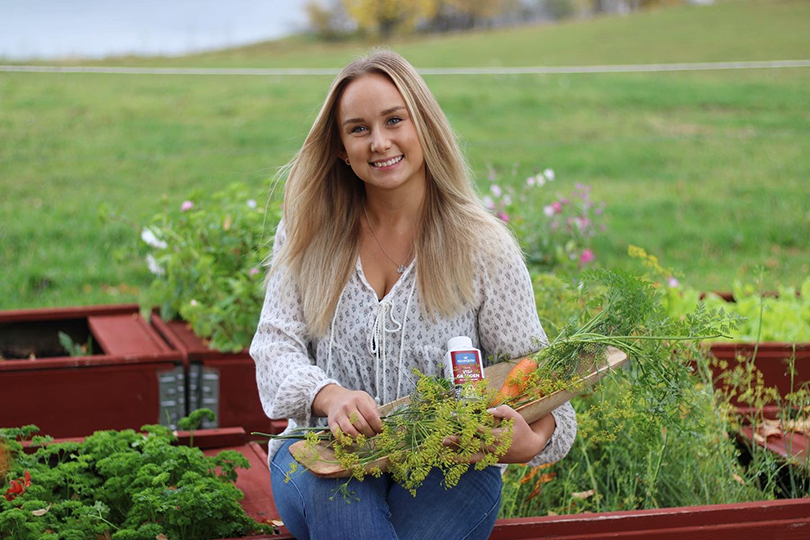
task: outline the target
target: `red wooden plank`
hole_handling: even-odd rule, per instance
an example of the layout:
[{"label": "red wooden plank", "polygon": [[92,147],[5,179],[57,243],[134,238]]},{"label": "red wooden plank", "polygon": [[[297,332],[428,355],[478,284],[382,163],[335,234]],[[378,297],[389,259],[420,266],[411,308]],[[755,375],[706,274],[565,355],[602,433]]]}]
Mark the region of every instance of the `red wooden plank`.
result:
[{"label": "red wooden plank", "polygon": [[[805,540],[810,537],[810,520],[806,518],[792,520],[759,522],[755,523],[728,523],[693,527],[689,526],[666,528],[628,530],[605,533],[596,532],[583,534],[567,534],[550,536],[541,530],[526,534],[511,530],[509,536],[491,535],[490,540],[505,538],[512,540],[527,540],[555,538],[563,540],[634,540],[646,539],[665,540],[735,540],[761,538],[771,540]],[[595,522],[600,514],[593,514]]]},{"label": "red wooden plank", "polygon": [[152,355],[170,351],[169,347],[160,337],[142,318],[138,312],[131,314],[99,315],[88,317],[88,325],[95,339],[107,354],[116,355]]},{"label": "red wooden plank", "polygon": [[[562,538],[566,540],[598,538],[691,538],[702,529],[714,530],[714,534],[702,538],[740,538],[739,533],[727,537],[723,531],[744,530],[768,530],[772,526],[788,535],[778,538],[808,538],[808,536],[789,536],[790,531],[799,530],[806,535],[810,529],[810,498],[721,505],[717,505],[573,515],[507,519],[498,521],[490,539],[495,540],[542,538]],[[762,538],[773,538],[768,533]],[[674,531],[671,535],[665,531]]]},{"label": "red wooden plank", "polygon": [[744,437],[751,443],[752,442],[777,454],[784,458],[791,463],[806,467],[810,464],[810,438],[807,434],[792,432],[787,433],[770,437],[764,442],[754,439],[752,426],[744,426],[741,430]]},{"label": "red wooden plank", "polygon": [[23,321],[47,320],[70,319],[78,319],[96,315],[106,315],[130,313],[138,313],[140,308],[138,304],[121,304],[117,305],[86,306],[76,307],[43,308],[0,311],[0,323]]},{"label": "red wooden plank", "polygon": [[3,402],[0,412],[0,426],[11,427],[32,424],[37,424],[43,433],[56,437],[65,437],[87,435],[102,429],[138,429],[145,424],[159,423],[162,415],[159,403],[160,393],[158,375],[160,371],[172,371],[177,365],[173,363],[146,363],[142,362],[125,365],[110,365],[87,369],[42,369],[35,372],[27,371],[3,372],[0,378],[0,392]]},{"label": "red wooden plank", "polygon": [[32,360],[12,360],[0,361],[0,372],[28,372],[40,370],[111,366],[162,363],[169,363],[178,364],[182,363],[182,355],[174,351],[152,355],[145,358],[134,356],[107,356],[103,355],[97,356],[67,357],[44,358]]},{"label": "red wooden plank", "polygon": [[[226,446],[233,446],[244,445],[248,442],[248,438],[244,429],[240,427],[232,427],[228,428],[223,428],[196,430],[193,437],[194,446],[203,449],[219,448]],[[177,431],[176,434],[179,444],[185,445],[189,445],[191,438],[191,433],[188,431]]]},{"label": "red wooden plank", "polygon": [[[712,365],[711,370],[718,387],[722,388],[726,386],[720,378],[725,371],[734,369],[738,365],[737,357],[741,356],[745,358],[752,357],[756,349],[755,367],[762,373],[765,387],[776,387],[782,397],[799,388],[802,383],[810,380],[810,343],[801,343],[795,344],[772,342],[760,343],[758,349],[754,343],[732,342],[734,343],[712,343],[710,352],[719,360],[725,360],[728,365],[726,370],[717,365]],[[791,388],[791,378],[785,374],[788,369],[787,360],[795,355],[796,375]],[[736,395],[731,402],[746,410],[751,408],[746,404],[738,403]]]}]

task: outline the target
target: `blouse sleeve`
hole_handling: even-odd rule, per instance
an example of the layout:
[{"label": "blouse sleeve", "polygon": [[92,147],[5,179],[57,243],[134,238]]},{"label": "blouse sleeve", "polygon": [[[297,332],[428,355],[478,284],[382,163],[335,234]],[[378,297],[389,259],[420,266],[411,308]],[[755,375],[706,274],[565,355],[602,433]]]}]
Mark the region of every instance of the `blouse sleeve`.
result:
[{"label": "blouse sleeve", "polygon": [[[296,286],[284,284],[283,268],[269,278],[264,302],[257,330],[250,347],[250,354],[255,363],[258,389],[263,408],[268,417],[293,419],[298,426],[310,424],[312,402],[319,391],[328,384],[339,384],[336,380],[328,378],[323,370],[315,364],[308,351],[309,339],[308,329],[304,319],[302,302]],[[282,221],[278,226],[273,248],[273,257],[277,255],[286,237]]]},{"label": "blouse sleeve", "polygon": [[[492,257],[484,261],[481,286],[482,295],[478,313],[478,330],[482,352],[487,359],[489,355],[504,356],[514,359],[528,355],[548,345],[548,340],[539,320],[530,275],[520,252],[516,249],[503,249],[499,257]],[[555,430],[540,453],[527,464],[535,466],[560,460],[568,453],[573,444],[577,429],[576,414],[569,401],[552,411],[556,424]]]}]

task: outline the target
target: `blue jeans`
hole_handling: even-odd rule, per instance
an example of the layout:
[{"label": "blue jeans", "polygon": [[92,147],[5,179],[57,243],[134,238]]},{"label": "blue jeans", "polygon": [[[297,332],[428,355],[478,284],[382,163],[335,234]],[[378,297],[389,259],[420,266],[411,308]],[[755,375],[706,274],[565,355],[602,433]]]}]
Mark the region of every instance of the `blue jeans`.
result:
[{"label": "blue jeans", "polygon": [[434,468],[417,491],[416,497],[393,481],[388,473],[377,479],[369,475],[361,482],[352,480],[348,488],[355,493],[348,503],[337,490],[347,479],[325,479],[317,477],[302,468],[291,474],[291,480],[285,484],[284,479],[293,459],[288,448],[294,441],[287,441],[274,456],[270,466],[274,500],[281,519],[297,540],[348,539],[423,539],[472,540],[489,538],[499,511],[502,482],[500,469],[492,466],[477,472],[472,466],[461,478],[457,486],[446,491],[441,471]]}]

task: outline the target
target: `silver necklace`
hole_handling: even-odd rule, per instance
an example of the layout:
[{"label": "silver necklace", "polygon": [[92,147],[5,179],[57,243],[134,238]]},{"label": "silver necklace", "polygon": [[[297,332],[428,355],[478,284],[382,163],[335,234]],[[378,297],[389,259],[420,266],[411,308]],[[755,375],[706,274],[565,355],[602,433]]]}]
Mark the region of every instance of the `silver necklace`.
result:
[{"label": "silver necklace", "polygon": [[406,269],[405,263],[407,263],[410,258],[413,251],[413,246],[412,246],[405,260],[402,264],[399,264],[390,257],[383,247],[378,238],[372,226],[365,206],[364,205],[363,210],[372,235],[383,253],[387,259],[397,267],[397,274],[403,274]]}]

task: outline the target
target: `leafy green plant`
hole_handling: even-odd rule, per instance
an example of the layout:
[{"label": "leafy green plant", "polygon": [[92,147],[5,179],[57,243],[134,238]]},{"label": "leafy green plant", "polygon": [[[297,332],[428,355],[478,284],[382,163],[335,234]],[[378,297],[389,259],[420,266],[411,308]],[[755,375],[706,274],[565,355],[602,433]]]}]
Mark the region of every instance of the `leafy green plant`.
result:
[{"label": "leafy green plant", "polygon": [[[755,285],[749,283],[735,282],[732,289],[734,302],[728,302],[715,293],[709,293],[701,300],[710,308],[721,308],[746,318],[746,324],[741,325],[727,338],[734,341],[753,342],[761,341],[768,342],[785,342],[789,343],[810,342],[810,276],[801,285],[797,295],[796,287],[779,287],[776,296],[764,296]],[[665,305],[671,317],[681,317],[690,311],[701,301],[699,292],[693,289],[675,287],[668,291],[665,300]]]},{"label": "leafy green plant", "polygon": [[157,424],[142,427],[143,433],[130,430],[97,432],[81,442],[52,443],[50,437],[32,437],[36,450],[30,454],[23,452],[22,440],[30,438],[38,429],[34,426],[0,430],[0,435],[13,458],[7,480],[19,477],[29,479],[22,493],[0,499],[0,539],[33,540],[81,539],[103,537],[119,540],[153,540],[160,535],[174,539],[205,539],[243,536],[255,533],[273,534],[274,527],[254,522],[238,504],[244,495],[233,484],[237,478],[236,468],[249,468],[249,461],[236,451],[224,451],[213,457],[207,457],[199,449],[176,445],[176,438],[169,429]]},{"label": "leafy green plant", "polygon": [[60,343],[65,350],[71,357],[92,355],[92,336],[88,335],[87,342],[83,345],[74,342],[70,335],[60,331],[58,334],[58,338]]},{"label": "leafy green plant", "polygon": [[696,289],[683,286],[676,277],[676,272],[661,265],[657,257],[636,246],[631,246],[627,249],[630,256],[640,261],[650,277],[662,291],[663,305],[668,316],[677,319],[682,319],[696,310],[702,302],[706,309],[723,310],[737,316],[739,323],[727,336],[718,339],[753,343],[766,342],[784,342],[789,343],[810,342],[810,277],[806,277],[797,290],[795,286],[781,286],[774,292],[764,292],[759,284],[735,281],[732,287],[733,300],[729,302],[717,293],[703,293]]},{"label": "leafy green plant", "polygon": [[[563,462],[538,467],[510,466],[505,474],[500,517],[519,517],[552,514],[630,510],[661,507],[733,503],[785,497],[806,497],[810,491],[810,481],[805,471],[810,457],[787,460],[753,443],[743,449],[735,437],[743,425],[772,427],[777,421],[784,430],[798,426],[810,427],[810,391],[790,385],[795,390],[783,398],[775,388],[765,388],[751,358],[743,359],[741,365],[720,377],[725,384],[713,389],[709,363],[717,361],[706,354],[705,348],[686,347],[674,353],[680,357],[677,363],[662,358],[668,366],[679,365],[671,392],[666,377],[656,377],[660,382],[652,394],[627,370],[616,371],[592,393],[574,398],[573,405],[578,412],[579,432],[573,447]],[[598,301],[600,291],[541,273],[534,278],[539,313],[553,341],[566,333],[566,320],[575,315],[580,306]],[[703,318],[713,310],[698,302],[698,293],[683,316],[666,323],[670,312],[663,308],[679,286],[675,272],[663,267],[657,258],[633,246],[630,253],[641,260],[651,276],[648,282],[662,301],[656,324],[684,324],[689,317]],[[659,393],[666,403],[669,394],[669,415],[650,414],[649,400]],[[733,396],[756,412],[742,416],[729,403]],[[777,404],[777,420],[762,417],[765,406]],[[796,381],[795,356],[789,368],[789,375]],[[731,315],[737,325],[751,325],[738,315]],[[734,335],[735,325],[725,325],[723,334]],[[667,354],[667,346],[658,353]]]},{"label": "leafy green plant", "polygon": [[567,514],[744,502],[771,499],[775,494],[773,488],[757,485],[757,470],[743,468],[739,462],[740,452],[732,436],[734,425],[727,406],[717,401],[709,386],[696,383],[679,405],[682,417],[678,423],[670,423],[648,412],[646,403],[632,392],[633,380],[624,372],[617,372],[597,388],[593,394],[581,396],[572,400],[578,416],[579,430],[574,445],[564,461],[542,467],[510,466],[505,474],[500,517],[522,517],[549,514]]},{"label": "leafy green plant", "polygon": [[201,408],[192,412],[186,417],[179,420],[178,425],[180,429],[189,431],[190,437],[189,446],[193,447],[194,432],[201,427],[203,423],[207,421],[212,422],[215,420],[216,416],[212,410],[207,408]]},{"label": "leafy green plant", "polygon": [[178,208],[159,214],[141,232],[141,238],[148,245],[147,264],[155,276],[145,300],[146,308],[158,304],[162,318],[171,319],[179,317],[188,322],[195,334],[206,339],[212,348],[222,351],[238,351],[249,345],[259,317],[263,298],[261,287],[263,254],[269,253],[273,232],[281,213],[276,207],[266,210],[258,205],[244,185],[236,183],[208,197],[197,191]]}]

